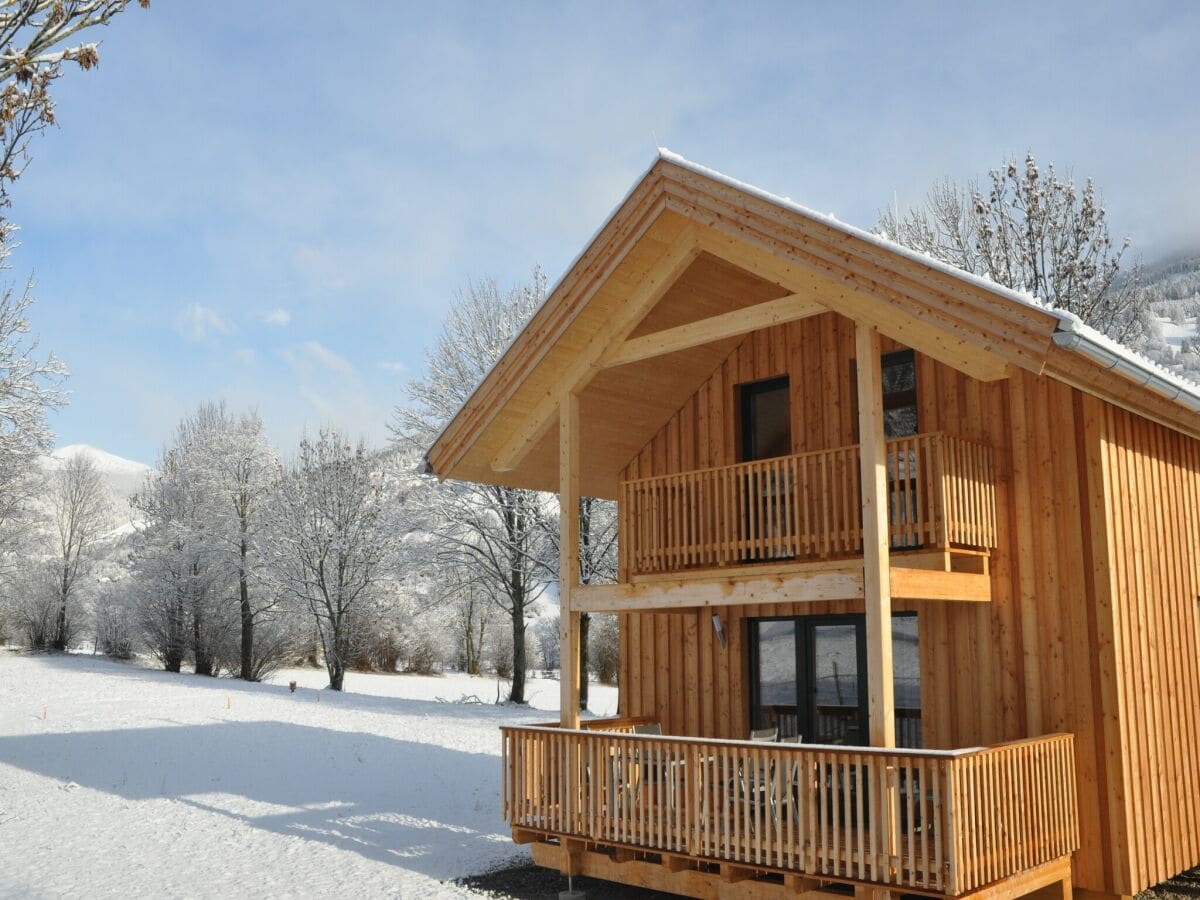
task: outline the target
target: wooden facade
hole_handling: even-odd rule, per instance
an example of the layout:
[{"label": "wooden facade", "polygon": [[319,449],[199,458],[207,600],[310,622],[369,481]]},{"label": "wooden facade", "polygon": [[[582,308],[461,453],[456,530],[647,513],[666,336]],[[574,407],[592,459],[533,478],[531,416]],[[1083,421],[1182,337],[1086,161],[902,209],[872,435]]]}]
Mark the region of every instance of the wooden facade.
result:
[{"label": "wooden facade", "polygon": [[[1058,346],[1054,316],[688,165],[661,159],[611,220],[428,456],[438,475],[558,489],[570,509],[580,493],[617,498],[622,523],[620,585],[562,585],[564,659],[573,659],[579,611],[616,611],[620,617],[620,724],[582,731],[572,703],[579,672],[564,672],[562,729],[506,729],[506,811],[517,839],[531,841],[541,862],[697,896],[735,895],[729,885],[747,878],[751,896],[816,889],[823,880],[951,896],[982,890],[1010,896],[1061,880],[1078,892],[1127,896],[1200,862],[1200,417],[1180,402]],[[760,619],[865,614],[873,749],[752,746],[750,624]],[[762,463],[743,464],[741,386],[787,376],[791,453]],[[894,750],[890,631],[893,613],[916,614],[919,632],[920,750]],[[877,356],[914,349],[916,437],[884,442]],[[659,723],[663,738],[627,734],[637,720]],[[573,572],[571,523],[565,524],[562,567]]]}]

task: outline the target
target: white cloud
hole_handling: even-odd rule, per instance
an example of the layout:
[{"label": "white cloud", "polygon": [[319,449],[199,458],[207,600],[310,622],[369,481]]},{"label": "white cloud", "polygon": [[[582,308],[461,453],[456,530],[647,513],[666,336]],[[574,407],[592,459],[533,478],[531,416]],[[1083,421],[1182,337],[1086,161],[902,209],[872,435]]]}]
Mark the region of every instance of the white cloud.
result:
[{"label": "white cloud", "polygon": [[305,426],[338,425],[353,435],[368,435],[378,440],[383,434],[390,411],[375,401],[353,364],[333,350],[313,339],[292,346],[282,353],[296,379],[295,391],[307,404],[310,413],[301,417]]},{"label": "white cloud", "polygon": [[248,366],[253,365],[256,360],[256,354],[254,349],[249,347],[243,347],[236,350],[234,354],[236,360],[243,365]]},{"label": "white cloud", "polygon": [[383,361],[378,364],[379,368],[387,372],[397,375],[402,375],[406,374],[410,371],[409,366],[402,361]]},{"label": "white cloud", "polygon": [[262,316],[262,321],[268,325],[282,327],[287,326],[291,320],[291,313],[286,309],[281,307],[271,310]]},{"label": "white cloud", "polygon": [[225,335],[232,331],[232,325],[211,308],[198,303],[191,303],[176,318],[176,327],[180,334],[192,342],[201,343],[218,334]]},{"label": "white cloud", "polygon": [[357,379],[357,374],[353,365],[346,359],[314,339],[293,346],[285,352],[285,357],[299,377],[325,379],[333,374],[343,379]]}]

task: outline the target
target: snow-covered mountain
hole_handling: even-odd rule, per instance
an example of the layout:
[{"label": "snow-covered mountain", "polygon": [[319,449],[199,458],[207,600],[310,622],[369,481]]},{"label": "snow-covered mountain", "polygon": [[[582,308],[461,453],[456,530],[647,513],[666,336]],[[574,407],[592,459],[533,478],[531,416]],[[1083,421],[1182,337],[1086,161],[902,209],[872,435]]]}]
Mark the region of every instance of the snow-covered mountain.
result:
[{"label": "snow-covered mountain", "polygon": [[141,488],[145,475],[149,472],[151,467],[142,463],[123,458],[86,444],[72,444],[55,450],[45,461],[46,470],[52,471],[62,466],[65,461],[77,455],[83,455],[89,458],[100,473],[105,484],[112,493],[115,499],[123,503]]},{"label": "snow-covered mountain", "polygon": [[142,488],[145,475],[151,471],[151,467],[142,463],[126,459],[86,444],[73,444],[56,449],[51,455],[43,458],[43,467],[49,472],[53,472],[74,456],[83,455],[89,458],[96,467],[109,494],[112,513],[112,528],[101,540],[116,546],[137,528],[134,514],[129,504],[130,497]]},{"label": "snow-covered mountain", "polygon": [[[1200,251],[1184,254],[1149,268],[1143,272],[1141,289],[1157,318],[1162,335],[1171,356],[1176,357],[1188,352],[1195,353],[1200,335]],[[1192,362],[1186,367],[1194,375],[1196,368],[1194,361],[1180,359],[1179,362]]]}]

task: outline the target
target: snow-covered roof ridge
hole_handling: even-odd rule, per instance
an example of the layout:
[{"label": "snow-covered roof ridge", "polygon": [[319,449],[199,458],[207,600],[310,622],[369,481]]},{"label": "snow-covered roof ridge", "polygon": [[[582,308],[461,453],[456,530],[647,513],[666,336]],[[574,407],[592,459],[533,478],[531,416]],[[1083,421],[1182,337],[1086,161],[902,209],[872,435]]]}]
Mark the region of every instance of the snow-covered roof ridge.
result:
[{"label": "snow-covered roof ridge", "polygon": [[1179,375],[1143,354],[1112,339],[1085,323],[1074,313],[1057,308],[1026,292],[1018,291],[987,278],[949,264],[880,235],[843,222],[832,215],[819,212],[695,162],[665,147],[658,147],[658,158],[826,225],[834,229],[1020,304],[1037,309],[1055,317],[1058,322],[1054,339],[1056,345],[1078,352],[1111,369],[1118,369],[1124,375],[1196,410],[1200,410],[1200,385]]},{"label": "snow-covered roof ridge", "polygon": [[797,203],[789,198],[777,195],[690,160],[664,147],[658,147],[659,158],[781,207],[795,212],[878,247],[979,287],[1060,318],[1071,315],[1055,308],[1031,294],[1002,285],[985,276],[969,272],[871,231],[846,223],[830,213],[822,213]]},{"label": "snow-covered roof ridge", "polygon": [[[658,146],[654,158],[610,211],[555,281],[548,286],[542,306],[533,312],[525,327],[514,334],[492,368],[471,393],[461,409],[466,408],[480,392],[503,358],[549,302],[598,239],[660,161],[672,164],[825,225],[840,232],[1021,305],[1041,311],[1057,319],[1054,343],[1108,368],[1118,370],[1127,378],[1195,411],[1200,411],[1200,385],[1182,377],[1137,351],[1118,343],[1085,323],[1071,312],[1057,308],[1033,295],[998,283],[988,277],[969,272],[871,231],[846,223],[831,214],[822,213],[693,161],[663,146]],[[431,446],[440,442],[460,413],[445,422]],[[431,472],[427,453],[417,471]]]},{"label": "snow-covered roof ridge", "polygon": [[1139,381],[1171,399],[1184,403],[1196,411],[1200,411],[1200,384],[1184,377],[1137,351],[1122,344],[1083,322],[1078,316],[1068,313],[1060,318],[1060,325],[1053,338],[1056,345],[1082,353],[1107,368],[1116,369],[1132,380]]}]

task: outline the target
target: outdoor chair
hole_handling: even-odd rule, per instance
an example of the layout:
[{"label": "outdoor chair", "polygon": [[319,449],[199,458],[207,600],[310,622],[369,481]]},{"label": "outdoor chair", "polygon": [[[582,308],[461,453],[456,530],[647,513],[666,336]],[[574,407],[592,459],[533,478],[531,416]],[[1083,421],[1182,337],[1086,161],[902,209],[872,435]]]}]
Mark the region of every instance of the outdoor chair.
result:
[{"label": "outdoor chair", "polygon": [[[747,766],[745,762],[740,763],[737,775],[739,794],[755,807],[763,803],[765,798],[773,818],[776,814],[774,796],[776,795],[775,786],[775,764],[772,759],[763,770],[755,764]],[[756,743],[777,743],[779,736],[777,725],[771,727],[751,730],[749,737],[750,741]],[[754,830],[755,815],[751,822],[751,830]]]}]

